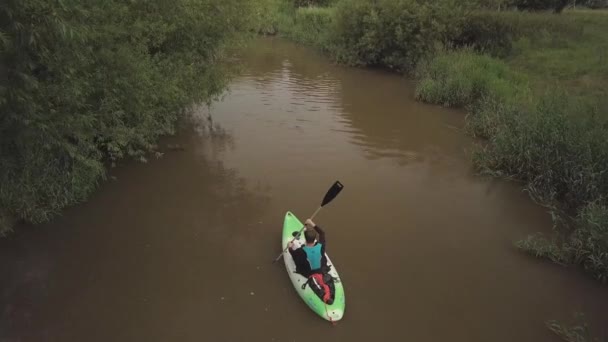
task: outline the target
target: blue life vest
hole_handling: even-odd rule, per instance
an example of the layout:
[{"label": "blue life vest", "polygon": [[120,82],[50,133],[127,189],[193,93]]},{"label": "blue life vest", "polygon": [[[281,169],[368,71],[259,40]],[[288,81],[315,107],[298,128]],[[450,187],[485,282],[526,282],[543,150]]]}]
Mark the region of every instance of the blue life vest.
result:
[{"label": "blue life vest", "polygon": [[311,268],[311,270],[317,270],[321,268],[322,255],[321,254],[322,244],[318,243],[317,244],[311,247],[307,246],[304,246],[303,249],[307,255],[307,259]]}]

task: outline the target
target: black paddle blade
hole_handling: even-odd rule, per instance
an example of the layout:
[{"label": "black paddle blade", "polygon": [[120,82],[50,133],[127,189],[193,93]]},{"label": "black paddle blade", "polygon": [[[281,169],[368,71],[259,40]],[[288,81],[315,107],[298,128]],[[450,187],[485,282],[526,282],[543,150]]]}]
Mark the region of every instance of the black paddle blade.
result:
[{"label": "black paddle blade", "polygon": [[338,181],[336,181],[326,194],[321,204],[321,208],[330,202],[340,193],[344,186]]}]

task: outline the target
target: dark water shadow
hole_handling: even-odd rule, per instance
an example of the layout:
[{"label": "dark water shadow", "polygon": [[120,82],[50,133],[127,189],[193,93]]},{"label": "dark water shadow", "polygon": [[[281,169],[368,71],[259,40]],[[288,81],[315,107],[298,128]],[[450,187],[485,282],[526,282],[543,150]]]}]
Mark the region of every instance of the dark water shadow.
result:
[{"label": "dark water shadow", "polygon": [[[256,252],[249,249],[248,244],[255,232],[258,217],[264,213],[269,201],[267,190],[255,184],[251,185],[233,169],[226,168],[221,159],[222,151],[230,148],[233,138],[219,126],[203,121],[193,125],[197,119],[195,114],[190,122],[191,130],[183,127],[180,136],[164,138],[160,144],[163,154],[160,158],[151,158],[147,164],[132,162],[112,170],[113,181],[109,181],[86,203],[69,209],[60,217],[51,223],[38,226],[20,226],[12,237],[0,240],[0,341],[137,340],[141,338],[160,338],[140,331],[140,327],[166,325],[167,316],[189,316],[203,318],[214,313],[204,308],[205,299],[218,293],[221,282],[213,281],[213,277],[222,276],[226,267],[238,264]],[[218,259],[227,260],[219,264]]]}]

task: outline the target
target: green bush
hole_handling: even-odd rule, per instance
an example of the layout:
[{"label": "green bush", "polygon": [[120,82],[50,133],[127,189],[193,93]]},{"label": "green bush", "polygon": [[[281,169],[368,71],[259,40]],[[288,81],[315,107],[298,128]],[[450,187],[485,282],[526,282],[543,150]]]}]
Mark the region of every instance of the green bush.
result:
[{"label": "green bush", "polygon": [[307,8],[298,8],[295,12],[293,17],[290,23],[281,29],[281,33],[293,40],[301,43],[314,46],[326,51],[330,51],[332,47],[332,25],[335,11],[331,8],[309,7]]},{"label": "green bush", "polygon": [[506,56],[512,51],[512,45],[516,31],[515,25],[510,21],[505,19],[500,13],[492,12],[474,12],[467,16],[462,25],[462,27],[455,36],[451,37],[451,42],[454,47],[471,47],[480,52],[502,57]]},{"label": "green bush", "polygon": [[256,11],[255,16],[258,20],[257,28],[256,30],[259,34],[268,35],[275,35],[293,25],[292,20],[296,10],[294,4],[288,0],[256,0],[259,1],[259,6],[255,7]]},{"label": "green bush", "polygon": [[447,42],[448,32],[459,29],[462,9],[453,1],[420,2],[412,0],[382,0],[374,1],[342,0],[336,7],[335,44],[336,42],[335,56],[339,61],[350,65],[371,66],[381,66],[405,72],[413,71],[418,62],[434,54],[441,45]]}]

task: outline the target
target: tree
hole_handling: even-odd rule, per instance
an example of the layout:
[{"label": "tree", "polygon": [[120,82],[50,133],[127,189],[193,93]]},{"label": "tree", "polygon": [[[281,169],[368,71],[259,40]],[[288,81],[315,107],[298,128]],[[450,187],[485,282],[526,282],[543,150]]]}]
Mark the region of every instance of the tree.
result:
[{"label": "tree", "polygon": [[65,206],[85,200],[105,174],[105,165],[124,157],[145,160],[145,153],[153,149],[157,137],[173,132],[175,122],[191,102],[208,101],[222,92],[230,75],[222,60],[225,50],[252,28],[255,0],[152,0],[146,1],[94,0],[5,0],[0,7],[0,178],[0,235],[6,228],[7,216],[35,223],[47,220]]}]

